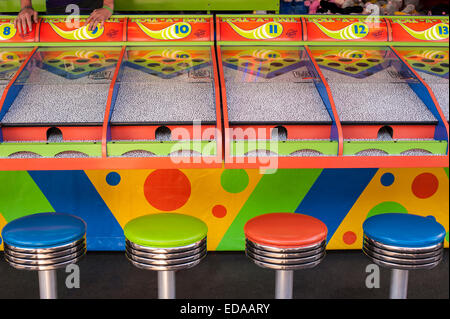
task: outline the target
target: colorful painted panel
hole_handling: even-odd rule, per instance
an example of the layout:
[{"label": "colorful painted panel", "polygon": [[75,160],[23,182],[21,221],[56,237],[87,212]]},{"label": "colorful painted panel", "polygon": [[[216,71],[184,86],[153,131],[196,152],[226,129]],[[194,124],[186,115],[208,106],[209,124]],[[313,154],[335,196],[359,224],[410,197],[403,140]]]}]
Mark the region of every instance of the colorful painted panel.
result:
[{"label": "colorful painted panel", "polygon": [[[393,169],[285,169],[261,176],[259,170],[225,170],[221,169],[187,170],[168,169],[164,170],[84,171],[24,171],[0,172],[0,228],[12,220],[32,213],[57,211],[78,215],[88,223],[87,242],[89,250],[124,250],[123,227],[130,219],[147,214],[174,211],[195,216],[205,221],[209,226],[208,245],[209,250],[242,250],[244,246],[243,226],[251,218],[265,213],[280,212],[302,213],[317,217],[326,223],[329,230],[328,249],[360,249],[362,244],[362,224],[367,217],[388,212],[411,213],[427,216],[432,215],[449,230],[449,188],[448,169],[438,168],[417,169],[397,168]],[[445,244],[448,248],[448,231]]]},{"label": "colorful painted panel", "polygon": [[400,42],[409,42],[413,41],[430,42],[448,42],[449,36],[449,22],[448,17],[420,17],[416,18],[404,17],[395,17],[390,20],[393,37],[393,41]]},{"label": "colorful painted panel", "polygon": [[88,41],[109,42],[119,42],[124,40],[124,18],[111,18],[102,27],[100,25],[91,31],[85,24],[87,17],[84,17],[77,20],[71,20],[64,17],[58,17],[45,17],[40,24],[40,42],[84,42]]},{"label": "colorful painted panel", "polygon": [[279,16],[246,16],[236,17],[230,16],[228,17],[220,17],[219,20],[220,28],[218,38],[221,41],[301,41],[302,37],[302,29],[299,17]]},{"label": "colorful painted panel", "polygon": [[388,30],[386,26],[386,21],[382,18],[354,17],[320,17],[314,16],[312,17],[306,17],[307,40],[312,41],[388,41]]},{"label": "colorful painted panel", "polygon": [[148,17],[130,18],[128,22],[128,41],[197,41],[211,41],[211,22],[209,17],[191,16],[193,17],[181,17],[159,18],[154,16],[152,17]]},{"label": "colorful painted panel", "polygon": [[0,43],[13,42],[32,42],[36,41],[37,29],[37,24],[33,24],[32,31],[25,34],[20,34],[16,29],[14,25],[14,21],[15,17],[0,17]]}]

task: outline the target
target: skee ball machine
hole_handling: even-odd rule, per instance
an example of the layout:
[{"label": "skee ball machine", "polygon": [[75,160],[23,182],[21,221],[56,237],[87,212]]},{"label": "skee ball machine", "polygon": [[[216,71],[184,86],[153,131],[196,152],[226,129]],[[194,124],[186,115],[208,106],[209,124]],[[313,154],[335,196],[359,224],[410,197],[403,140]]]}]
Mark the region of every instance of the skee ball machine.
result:
[{"label": "skee ball machine", "polygon": [[[433,41],[433,49],[422,47],[413,37],[393,39],[390,31],[398,20],[381,19],[373,21],[363,17],[288,17],[272,16],[246,17],[218,16],[218,45],[222,82],[225,128],[231,128],[225,142],[226,166],[235,167],[242,165],[250,167],[270,161],[270,157],[277,157],[279,168],[316,167],[395,167],[446,166],[448,158],[448,96],[448,59],[448,44],[443,40]],[[424,24],[429,28],[445,31],[446,23]],[[400,23],[406,30],[410,30],[407,24]],[[418,74],[426,72],[424,79]],[[419,46],[416,51],[410,46]]]},{"label": "skee ball machine", "polygon": [[[13,46],[2,49],[2,78],[4,82],[1,115],[2,147],[0,155],[9,160],[2,160],[2,167],[45,169],[69,169],[139,167],[139,160],[145,158],[144,168],[151,162],[160,167],[196,164],[202,166],[210,158],[210,165],[221,166],[221,141],[216,132],[221,126],[217,73],[212,43],[213,25],[210,16],[167,18],[144,17],[138,18],[115,17],[103,27],[90,32],[83,26],[68,31],[65,18],[55,17],[43,17],[28,37],[31,42],[21,42],[32,47],[18,49]],[[8,40],[10,44],[18,45],[14,41],[29,41],[16,34]],[[197,133],[193,128],[194,120],[204,125]],[[198,139],[194,143],[194,133]],[[81,25],[86,18],[80,20]]]}]

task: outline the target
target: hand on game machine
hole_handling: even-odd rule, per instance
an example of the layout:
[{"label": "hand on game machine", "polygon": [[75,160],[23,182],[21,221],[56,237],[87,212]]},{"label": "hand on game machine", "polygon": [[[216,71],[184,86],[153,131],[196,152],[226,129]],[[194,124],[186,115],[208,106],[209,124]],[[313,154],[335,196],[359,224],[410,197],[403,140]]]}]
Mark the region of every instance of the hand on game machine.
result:
[{"label": "hand on game machine", "polygon": [[112,0],[105,0],[104,3],[103,7],[95,10],[91,13],[90,17],[86,20],[86,25],[88,25],[88,30],[93,32],[99,23],[101,28],[104,26],[104,22],[111,17],[114,11],[114,1]]},{"label": "hand on game machine", "polygon": [[309,14],[316,14],[318,9],[320,6],[320,0],[312,0],[314,1],[310,1],[309,10]]},{"label": "hand on game machine", "polygon": [[21,0],[21,9],[17,17],[14,21],[14,25],[17,31],[18,29],[19,33],[19,34],[23,35],[28,33],[32,31],[32,26],[33,22],[36,23],[38,22],[38,12],[33,9],[32,5],[31,0]]}]

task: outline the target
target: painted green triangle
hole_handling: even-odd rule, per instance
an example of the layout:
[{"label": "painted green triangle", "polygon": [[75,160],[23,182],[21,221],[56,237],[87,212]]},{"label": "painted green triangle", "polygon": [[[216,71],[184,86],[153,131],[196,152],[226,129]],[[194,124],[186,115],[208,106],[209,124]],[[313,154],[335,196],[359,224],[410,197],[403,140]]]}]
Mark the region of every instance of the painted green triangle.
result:
[{"label": "painted green triangle", "polygon": [[0,212],[6,221],[8,222],[27,215],[43,212],[54,212],[53,208],[35,183],[26,171],[0,171]]},{"label": "painted green triangle", "polygon": [[274,174],[264,175],[242,208],[217,247],[217,250],[243,250],[245,245],[245,238],[243,230],[245,224],[248,220],[261,214],[277,212],[294,212],[317,179],[323,170],[320,169],[285,169],[279,170]]}]

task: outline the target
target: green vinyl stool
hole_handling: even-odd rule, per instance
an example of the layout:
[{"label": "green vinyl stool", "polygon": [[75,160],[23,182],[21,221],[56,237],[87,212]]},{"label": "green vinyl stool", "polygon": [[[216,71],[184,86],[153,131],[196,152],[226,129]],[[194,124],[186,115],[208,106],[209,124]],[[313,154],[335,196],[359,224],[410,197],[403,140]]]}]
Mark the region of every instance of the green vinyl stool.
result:
[{"label": "green vinyl stool", "polygon": [[158,272],[158,299],[175,299],[175,271],[187,269],[191,268],[199,264],[202,259],[206,257],[207,251],[206,237],[208,229],[206,224],[197,218],[185,215],[173,213],[162,213],[143,216],[132,220],[125,225],[124,232],[126,239],[126,256],[131,263],[140,269],[153,270]]}]

